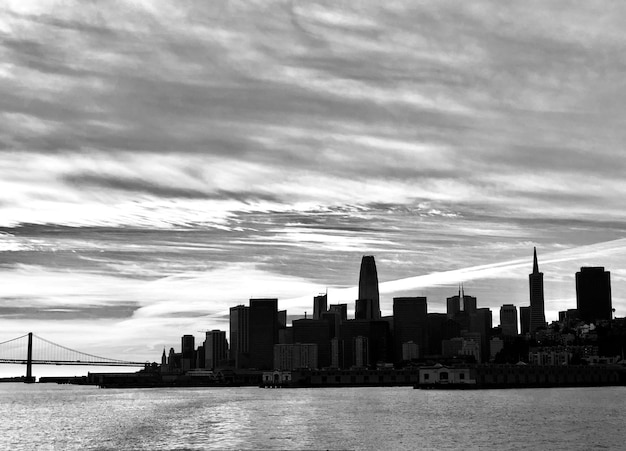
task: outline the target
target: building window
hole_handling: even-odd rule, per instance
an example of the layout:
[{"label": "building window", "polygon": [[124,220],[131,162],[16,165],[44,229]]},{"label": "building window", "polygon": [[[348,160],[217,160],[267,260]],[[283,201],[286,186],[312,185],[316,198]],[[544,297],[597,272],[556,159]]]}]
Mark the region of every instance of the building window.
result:
[{"label": "building window", "polygon": [[447,382],[448,378],[448,373],[446,372],[441,372],[439,376],[440,376],[440,380],[446,380]]},{"label": "building window", "polygon": [[429,376],[431,375],[427,374],[424,374],[424,380],[429,380]]},{"label": "building window", "polygon": [[465,378],[465,373],[460,373],[459,376],[460,380],[464,380]]}]

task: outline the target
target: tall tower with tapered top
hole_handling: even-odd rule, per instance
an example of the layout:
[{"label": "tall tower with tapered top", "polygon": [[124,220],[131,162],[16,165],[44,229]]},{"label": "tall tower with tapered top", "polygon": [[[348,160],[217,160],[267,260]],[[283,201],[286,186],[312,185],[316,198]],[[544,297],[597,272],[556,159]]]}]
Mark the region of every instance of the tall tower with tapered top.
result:
[{"label": "tall tower with tapered top", "polygon": [[378,281],[376,266],[374,256],[363,256],[361,264],[359,282],[359,290],[355,315],[357,319],[364,319],[377,320],[381,318],[379,294]]},{"label": "tall tower with tapered top", "polygon": [[546,325],[545,317],[544,300],[543,277],[543,273],[539,272],[536,248],[534,248],[533,267],[533,272],[529,276],[530,302],[530,333],[534,333],[538,329]]}]

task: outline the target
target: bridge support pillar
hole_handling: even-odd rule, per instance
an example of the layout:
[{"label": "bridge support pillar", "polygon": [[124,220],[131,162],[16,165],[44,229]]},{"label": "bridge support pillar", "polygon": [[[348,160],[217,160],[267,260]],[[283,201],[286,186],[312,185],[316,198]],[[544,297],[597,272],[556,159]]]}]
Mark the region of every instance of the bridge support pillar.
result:
[{"label": "bridge support pillar", "polygon": [[32,345],[33,333],[29,331],[28,337],[27,360],[26,376],[25,383],[34,383],[35,379],[32,375]]}]

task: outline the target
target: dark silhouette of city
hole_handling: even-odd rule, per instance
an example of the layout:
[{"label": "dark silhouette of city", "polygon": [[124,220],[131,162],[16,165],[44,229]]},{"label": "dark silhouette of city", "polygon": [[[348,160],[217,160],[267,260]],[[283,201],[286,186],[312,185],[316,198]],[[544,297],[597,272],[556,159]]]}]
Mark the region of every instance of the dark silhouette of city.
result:
[{"label": "dark silhouette of city", "polygon": [[[547,325],[545,318],[543,275],[539,270],[537,252],[533,249],[533,270],[529,275],[529,305],[519,308],[512,304],[503,304],[500,309],[500,326],[492,327],[492,310],[481,308],[476,297],[466,294],[464,285],[459,285],[458,292],[446,299],[446,313],[428,313],[427,297],[394,297],[392,316],[381,316],[377,269],[374,256],[363,256],[361,263],[354,318],[347,318],[348,304],[328,304],[327,293],[313,296],[313,315],[287,322],[287,311],[278,309],[277,298],[250,299],[249,304],[230,307],[229,332],[215,329],[206,332],[205,341],[196,347],[194,334],[182,335],[180,353],[173,348],[163,351],[160,364],[153,363],[136,373],[90,373],[88,377],[68,382],[98,384],[105,387],[203,385],[321,386],[382,385],[411,385],[422,388],[559,386],[606,385],[626,384],[626,318],[613,318],[609,272],[602,267],[584,267],[575,274],[577,307],[559,312],[558,320]],[[129,365],[133,363],[93,356],[59,346],[74,353],[64,357],[68,362],[80,358],[111,365]],[[28,372],[23,381],[34,382],[31,372],[33,333],[28,338]],[[26,335],[9,341],[25,339]]]},{"label": "dark silhouette of city", "polygon": [[[164,351],[158,370],[162,379],[184,384],[198,382],[204,378],[204,383],[260,383],[267,386],[304,385],[404,385],[427,386],[442,383],[450,387],[480,381],[485,385],[583,385],[625,383],[623,350],[626,346],[626,323],[624,318],[614,319],[612,315],[609,273],[602,268],[583,268],[576,274],[577,308],[559,312],[559,320],[547,325],[545,317],[543,275],[539,270],[536,247],[533,251],[533,269],[529,276],[529,305],[519,308],[512,304],[503,304],[500,310],[500,326],[492,328],[492,311],[488,308],[480,308],[476,297],[465,294],[465,288],[460,284],[457,294],[447,298],[446,313],[428,313],[427,297],[394,297],[392,316],[381,316],[377,269],[374,256],[362,256],[354,318],[347,318],[348,304],[328,305],[326,293],[313,297],[313,316],[293,320],[291,326],[286,325],[287,312],[278,310],[278,299],[250,299],[249,306],[240,305],[230,308],[230,333],[228,341],[225,331],[215,330],[206,333],[206,340],[193,351],[193,336],[182,336],[182,352]],[[517,376],[506,379],[505,371]],[[584,372],[592,367],[596,373]]]}]

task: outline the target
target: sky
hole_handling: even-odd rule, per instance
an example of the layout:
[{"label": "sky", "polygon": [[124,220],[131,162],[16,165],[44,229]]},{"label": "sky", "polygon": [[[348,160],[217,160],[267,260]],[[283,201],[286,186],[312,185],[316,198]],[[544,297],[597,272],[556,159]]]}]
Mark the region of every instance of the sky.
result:
[{"label": "sky", "polygon": [[444,312],[446,298],[457,293],[459,283],[483,307],[490,307],[497,326],[501,304],[529,305],[528,280],[535,246],[544,278],[547,321],[576,304],[574,274],[581,266],[603,266],[610,271],[616,317],[626,316],[626,172],[626,106],[626,5],[596,1],[465,2],[425,1],[364,2],[180,0],[57,1],[7,0],[0,9],[0,343],[31,331],[49,340],[94,354],[137,361],[158,360],[164,347],[179,349],[182,334],[193,334],[200,343],[206,330],[228,328],[228,309],[256,297],[276,297],[291,320],[312,312],[312,296],[328,291],[330,303],[347,303],[353,312],[361,256],[375,255],[380,283],[382,314],[391,314],[394,295],[427,296],[429,312]]}]

